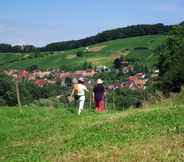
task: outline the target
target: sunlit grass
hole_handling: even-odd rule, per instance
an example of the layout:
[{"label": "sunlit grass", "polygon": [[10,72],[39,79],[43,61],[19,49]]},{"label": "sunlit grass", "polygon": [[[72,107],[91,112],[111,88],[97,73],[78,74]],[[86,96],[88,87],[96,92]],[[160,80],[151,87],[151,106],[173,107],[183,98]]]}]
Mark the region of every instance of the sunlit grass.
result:
[{"label": "sunlit grass", "polygon": [[79,117],[76,112],[76,111],[71,108],[65,109],[61,107],[57,109],[53,108],[35,107],[33,108],[29,107],[23,108],[22,112],[17,108],[10,108],[6,107],[0,109],[0,161],[4,162],[15,161],[25,162],[30,161],[52,162],[75,161],[127,161],[146,161],[182,161],[184,158],[184,152],[183,148],[184,140],[184,105],[179,102],[177,103],[172,100],[168,100],[162,104],[152,105],[148,107],[140,109],[134,109],[132,108],[124,112],[110,111],[99,114],[87,109]]},{"label": "sunlit grass", "polygon": [[[151,49],[152,50],[166,40],[166,36],[156,35],[152,35],[154,36],[144,36],[131,38],[121,39],[105,42],[90,46],[89,50],[90,49],[99,49],[96,51],[91,51],[87,53],[85,53],[83,57],[76,57],[77,50],[78,51],[85,51],[84,47],[82,48],[64,51],[64,53],[62,52],[57,52],[57,51],[52,53],[50,52],[41,53],[41,57],[31,58],[24,58],[24,55],[20,55],[10,54],[9,55],[1,53],[0,56],[0,68],[25,68],[29,67],[34,64],[38,65],[39,67],[43,69],[54,68],[60,68],[64,70],[77,70],[82,68],[82,64],[87,61],[87,62],[91,62],[94,66],[97,65],[103,65],[112,66],[113,61],[115,56],[125,55],[128,57],[138,58],[142,60],[143,62],[141,63],[148,63],[148,58],[152,53]],[[133,49],[137,47],[145,47],[148,49],[145,55],[145,51],[136,51]],[[122,51],[128,48],[128,52],[124,52]],[[150,64],[152,61],[152,56],[149,60]]]}]

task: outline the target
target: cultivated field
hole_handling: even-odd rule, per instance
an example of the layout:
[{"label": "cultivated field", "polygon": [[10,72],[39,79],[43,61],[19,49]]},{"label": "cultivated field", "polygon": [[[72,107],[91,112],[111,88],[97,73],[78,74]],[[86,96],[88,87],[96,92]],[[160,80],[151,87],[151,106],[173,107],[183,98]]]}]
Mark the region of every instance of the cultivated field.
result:
[{"label": "cultivated field", "polygon": [[[162,43],[163,43],[167,36],[153,35],[155,36],[146,36],[130,38],[115,40],[98,44],[88,47],[88,49],[82,48],[67,51],[55,52],[48,52],[40,53],[37,55],[26,53],[28,54],[8,54],[0,53],[0,68],[25,68],[29,67],[34,64],[38,65],[41,69],[54,68],[60,68],[64,70],[70,70],[74,71],[82,68],[84,62],[92,63],[93,66],[100,65],[105,65],[112,66],[113,61],[116,57],[123,56],[128,56],[126,57],[137,59],[146,64],[151,65],[154,63],[153,50]],[[83,57],[77,57],[76,54],[78,51],[84,52]]]}]

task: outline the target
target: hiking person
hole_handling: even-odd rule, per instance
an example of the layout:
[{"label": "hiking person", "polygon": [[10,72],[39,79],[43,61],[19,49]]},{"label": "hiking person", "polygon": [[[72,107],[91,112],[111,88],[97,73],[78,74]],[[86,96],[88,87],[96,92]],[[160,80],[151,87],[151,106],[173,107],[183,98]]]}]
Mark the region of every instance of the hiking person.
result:
[{"label": "hiking person", "polygon": [[97,83],[93,90],[93,99],[95,103],[96,111],[99,112],[103,112],[105,109],[105,88],[103,84],[103,82],[100,78],[99,80],[98,78]]},{"label": "hiking person", "polygon": [[79,116],[84,107],[85,97],[85,91],[89,92],[87,88],[84,84],[84,80],[82,77],[78,79],[78,83],[75,83],[70,97],[72,98],[74,96],[77,102],[78,112],[78,114]]}]

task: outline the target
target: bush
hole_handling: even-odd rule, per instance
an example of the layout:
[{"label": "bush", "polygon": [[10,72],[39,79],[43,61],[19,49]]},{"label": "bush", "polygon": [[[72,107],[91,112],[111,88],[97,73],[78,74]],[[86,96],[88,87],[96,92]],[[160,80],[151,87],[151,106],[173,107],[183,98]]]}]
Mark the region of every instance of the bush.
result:
[{"label": "bush", "polygon": [[109,99],[107,99],[110,104],[111,104],[112,106],[114,101],[114,105],[116,109],[120,110],[124,110],[130,107],[130,106],[139,107],[142,105],[142,101],[144,98],[143,93],[140,91],[135,91],[128,89],[116,89],[116,90],[109,92],[108,96],[106,97]]},{"label": "bush", "polygon": [[22,81],[22,83],[21,81],[19,85],[20,89],[20,96],[21,102],[23,105],[26,104],[31,103],[33,100],[33,95],[31,94],[30,87],[31,83],[28,81]]},{"label": "bush", "polygon": [[145,88],[143,95],[144,93],[144,99],[150,102],[151,103],[156,103],[160,101],[164,98],[163,94],[160,90],[160,83],[158,82],[154,83],[150,83],[152,84],[148,85],[146,89]]},{"label": "bush", "polygon": [[[57,95],[57,89],[56,85],[49,85],[51,84],[46,85],[43,87],[39,87],[35,85],[31,82],[26,80],[23,80],[19,82],[20,98],[22,104],[28,104],[32,102],[34,101],[32,100],[37,100],[41,98],[46,98]],[[10,77],[1,74],[0,77],[0,105],[4,105],[13,106],[17,105],[16,87],[15,80],[14,80]]]},{"label": "bush", "polygon": [[65,84],[67,87],[71,87],[72,85],[72,78],[68,77],[66,77],[65,80]]},{"label": "bush", "polygon": [[6,105],[6,102],[4,98],[2,97],[0,97],[0,106],[2,106]]},{"label": "bush", "polygon": [[83,57],[84,56],[84,52],[82,51],[77,51],[76,56],[79,57]]},{"label": "bush", "polygon": [[117,72],[113,69],[112,68],[112,72],[106,72],[100,73],[96,73],[93,79],[96,80],[99,78],[101,78],[104,82],[106,84],[118,83],[127,81],[128,77],[129,74],[126,75],[121,72],[122,71]]},{"label": "bush", "polygon": [[149,50],[149,48],[145,47],[135,47],[134,50]]},{"label": "bush", "polygon": [[0,99],[1,97],[0,101],[0,105],[4,105],[13,106],[17,104],[16,92],[15,85],[15,81],[11,80],[13,79],[3,74],[0,74],[0,97],[1,95]]},{"label": "bush", "polygon": [[60,100],[56,98],[51,98],[45,99],[41,98],[43,99],[36,100],[32,103],[35,105],[41,107],[52,107],[57,108],[62,105],[61,104]]},{"label": "bush", "polygon": [[35,64],[31,65],[31,66],[27,68],[27,70],[32,71],[39,69],[39,66]]},{"label": "bush", "polygon": [[91,63],[85,62],[82,64],[82,69],[86,70],[87,69],[92,69],[93,67]]},{"label": "bush", "polygon": [[120,57],[115,59],[113,63],[113,65],[115,69],[120,69],[121,67],[122,69],[123,63],[125,60],[124,56],[122,56]]}]

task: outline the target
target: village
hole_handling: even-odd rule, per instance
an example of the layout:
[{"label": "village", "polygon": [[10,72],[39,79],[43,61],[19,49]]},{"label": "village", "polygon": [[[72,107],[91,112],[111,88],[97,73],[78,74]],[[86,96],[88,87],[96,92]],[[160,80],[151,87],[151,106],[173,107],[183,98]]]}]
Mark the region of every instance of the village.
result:
[{"label": "village", "polygon": [[[59,82],[63,84],[66,79],[66,78],[77,79],[81,77],[85,78],[85,80],[89,83],[91,82],[96,74],[103,73],[112,73],[112,69],[105,66],[97,66],[96,69],[78,70],[74,72],[68,72],[61,70],[57,69],[51,70],[46,70],[36,69],[32,71],[29,71],[25,69],[18,70],[14,69],[4,70],[3,73],[15,79],[23,79],[31,81],[31,82],[40,87],[42,87],[47,84],[55,84]],[[106,87],[108,90],[119,89],[127,88],[132,90],[136,90],[140,89],[144,90],[146,87],[145,85],[148,80],[145,73],[144,72],[140,72],[133,75],[131,75],[127,77],[127,81],[108,84],[107,83]],[[122,71],[122,75],[125,74],[130,73],[128,72],[133,71],[133,67],[127,64],[126,62],[126,66],[123,67]],[[153,73],[157,76],[159,72],[158,70]]]}]

